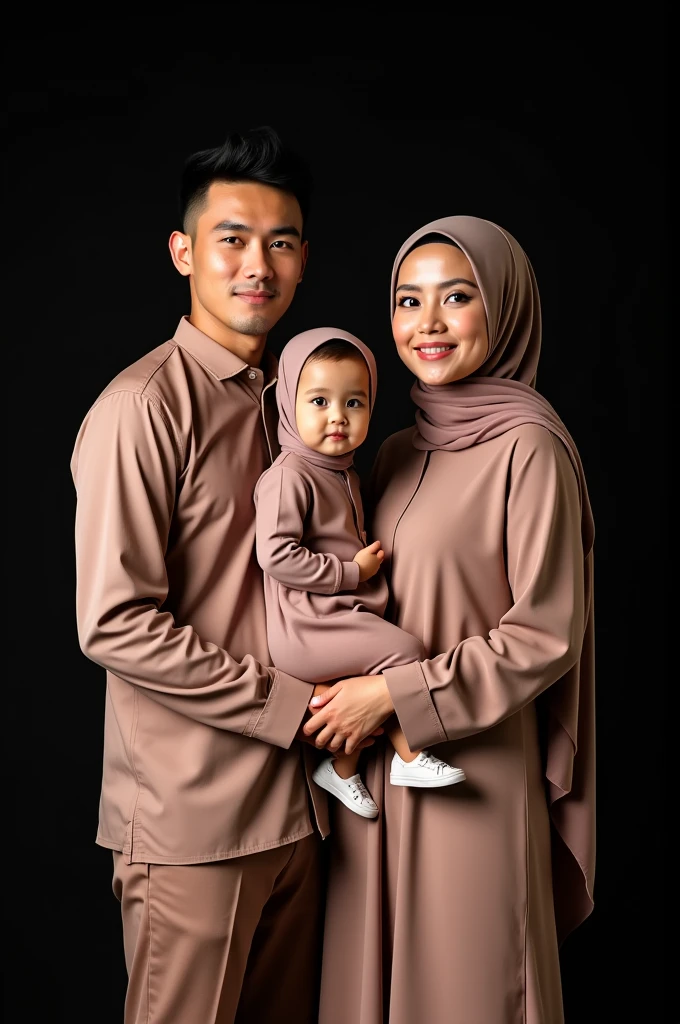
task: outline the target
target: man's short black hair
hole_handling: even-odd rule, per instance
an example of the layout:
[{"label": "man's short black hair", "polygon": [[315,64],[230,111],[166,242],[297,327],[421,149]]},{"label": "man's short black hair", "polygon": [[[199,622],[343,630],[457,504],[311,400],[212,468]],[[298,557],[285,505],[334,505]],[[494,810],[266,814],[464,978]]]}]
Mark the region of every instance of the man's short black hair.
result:
[{"label": "man's short black hair", "polygon": [[298,154],[283,144],[277,132],[269,126],[262,126],[242,132],[230,132],[221,146],[195,153],[186,160],[181,178],[179,201],[182,229],[189,234],[191,222],[202,205],[213,182],[254,182],[271,186],[293,195],[297,200],[302,211],[304,237],[313,183],[310,168]]}]

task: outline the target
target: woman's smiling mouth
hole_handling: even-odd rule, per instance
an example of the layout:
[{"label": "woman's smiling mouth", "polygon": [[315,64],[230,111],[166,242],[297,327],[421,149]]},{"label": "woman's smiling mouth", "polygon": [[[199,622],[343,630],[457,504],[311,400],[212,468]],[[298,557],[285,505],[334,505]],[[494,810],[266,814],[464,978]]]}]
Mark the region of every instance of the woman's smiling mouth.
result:
[{"label": "woman's smiling mouth", "polygon": [[424,345],[415,347],[415,351],[420,359],[430,361],[444,358],[457,348],[455,345]]}]

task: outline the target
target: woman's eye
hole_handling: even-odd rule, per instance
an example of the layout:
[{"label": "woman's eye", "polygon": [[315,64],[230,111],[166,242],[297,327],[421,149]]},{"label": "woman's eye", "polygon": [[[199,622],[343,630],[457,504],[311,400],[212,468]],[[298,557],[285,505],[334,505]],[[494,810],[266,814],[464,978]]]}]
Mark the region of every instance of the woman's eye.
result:
[{"label": "woman's eye", "polygon": [[415,308],[420,304],[416,298],[407,296],[402,296],[398,301],[398,306],[405,308]]},{"label": "woman's eye", "polygon": [[449,303],[456,304],[463,303],[469,301],[470,297],[466,293],[460,292],[455,292],[447,296],[446,302]]}]

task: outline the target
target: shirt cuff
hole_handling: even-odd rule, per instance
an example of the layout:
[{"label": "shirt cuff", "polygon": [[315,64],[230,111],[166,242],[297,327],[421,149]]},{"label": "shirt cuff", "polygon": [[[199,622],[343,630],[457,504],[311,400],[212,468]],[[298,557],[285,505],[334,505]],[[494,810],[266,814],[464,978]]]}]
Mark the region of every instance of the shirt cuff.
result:
[{"label": "shirt cuff", "polygon": [[419,662],[413,662],[408,665],[387,669],[383,672],[399,723],[411,750],[417,751],[448,740],[439,718]]},{"label": "shirt cuff", "polygon": [[354,561],[341,563],[342,569],[340,583],[338,589],[340,591],[345,591],[356,590],[360,582],[359,577],[360,572],[358,563]]},{"label": "shirt cuff", "polygon": [[250,734],[253,738],[287,749],[292,743],[302,723],[314,690],[314,684],[304,682],[279,670],[275,670],[271,688],[264,708]]}]

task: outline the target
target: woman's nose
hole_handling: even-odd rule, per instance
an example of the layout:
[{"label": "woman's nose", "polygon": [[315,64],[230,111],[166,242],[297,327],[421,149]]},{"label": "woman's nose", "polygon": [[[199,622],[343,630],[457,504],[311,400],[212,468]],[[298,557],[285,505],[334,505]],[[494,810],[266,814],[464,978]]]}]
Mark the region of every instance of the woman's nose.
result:
[{"label": "woman's nose", "polygon": [[438,302],[425,297],[420,309],[420,313],[417,324],[417,333],[426,335],[443,333],[446,329],[446,325],[441,318],[439,306]]},{"label": "woman's nose", "polygon": [[420,319],[417,326],[417,333],[426,335],[443,333],[446,329],[444,322],[435,314],[431,314],[425,313]]}]

